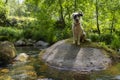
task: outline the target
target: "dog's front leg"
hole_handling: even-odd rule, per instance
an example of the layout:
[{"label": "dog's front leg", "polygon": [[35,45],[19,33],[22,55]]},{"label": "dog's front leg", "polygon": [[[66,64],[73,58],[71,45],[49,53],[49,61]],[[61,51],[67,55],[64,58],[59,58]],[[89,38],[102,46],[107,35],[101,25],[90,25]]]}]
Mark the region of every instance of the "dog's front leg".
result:
[{"label": "dog's front leg", "polygon": [[75,44],[76,38],[74,32],[73,33],[73,44]]},{"label": "dog's front leg", "polygon": [[73,38],[73,44],[75,44],[76,39],[74,26],[72,26]]},{"label": "dog's front leg", "polygon": [[80,34],[78,35],[77,44],[80,45]]}]

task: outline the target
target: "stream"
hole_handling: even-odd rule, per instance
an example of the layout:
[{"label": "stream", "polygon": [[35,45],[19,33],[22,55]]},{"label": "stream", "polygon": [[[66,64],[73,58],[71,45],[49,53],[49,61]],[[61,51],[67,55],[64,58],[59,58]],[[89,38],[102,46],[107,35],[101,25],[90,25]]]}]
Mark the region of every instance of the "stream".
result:
[{"label": "stream", "polygon": [[[29,55],[30,57],[30,59],[29,60],[25,62],[21,62],[17,61],[13,63],[14,64],[8,66],[8,72],[4,73],[6,74],[1,74],[7,79],[1,79],[1,75],[0,78],[0,80],[120,80],[120,63],[116,64],[115,65],[110,67],[106,70],[94,72],[83,72],[83,73],[67,71],[63,71],[55,69],[49,67],[40,60],[38,56],[39,56],[40,50],[36,48],[32,47],[18,47],[16,48],[17,50],[18,55],[20,53],[25,53]],[[8,77],[10,78],[7,78]]]}]

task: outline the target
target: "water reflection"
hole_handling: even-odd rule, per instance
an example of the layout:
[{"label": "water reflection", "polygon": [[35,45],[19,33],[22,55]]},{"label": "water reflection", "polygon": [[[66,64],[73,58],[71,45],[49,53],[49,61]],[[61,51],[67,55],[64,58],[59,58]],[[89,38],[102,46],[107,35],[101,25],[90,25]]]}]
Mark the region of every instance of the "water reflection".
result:
[{"label": "water reflection", "polygon": [[31,53],[38,54],[40,51],[40,49],[33,46],[26,46],[22,47],[16,47],[17,53],[24,53],[33,54]]},{"label": "water reflection", "polygon": [[18,52],[20,53],[24,52],[29,54],[32,55],[36,55],[37,53],[37,56],[33,56],[30,61],[30,64],[33,64],[33,66],[37,74],[38,78],[49,78],[55,80],[120,80],[120,63],[116,64],[117,65],[112,66],[108,69],[103,71],[95,72],[88,72],[90,73],[86,72],[82,73],[82,74],[78,72],[74,72],[66,71],[58,70],[54,68],[50,67],[40,60],[38,54],[40,51],[40,50],[33,47],[17,47]]}]

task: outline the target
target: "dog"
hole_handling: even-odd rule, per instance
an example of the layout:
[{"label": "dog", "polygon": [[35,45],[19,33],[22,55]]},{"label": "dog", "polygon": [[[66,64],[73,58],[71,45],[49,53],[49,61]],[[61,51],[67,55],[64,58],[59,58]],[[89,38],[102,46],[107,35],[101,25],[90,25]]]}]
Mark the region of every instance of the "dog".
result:
[{"label": "dog", "polygon": [[79,13],[77,12],[72,14],[73,22],[72,26],[73,38],[73,44],[81,45],[80,44],[80,42],[84,42],[85,40],[86,34],[82,27],[82,25],[80,19],[83,15],[83,13]]}]

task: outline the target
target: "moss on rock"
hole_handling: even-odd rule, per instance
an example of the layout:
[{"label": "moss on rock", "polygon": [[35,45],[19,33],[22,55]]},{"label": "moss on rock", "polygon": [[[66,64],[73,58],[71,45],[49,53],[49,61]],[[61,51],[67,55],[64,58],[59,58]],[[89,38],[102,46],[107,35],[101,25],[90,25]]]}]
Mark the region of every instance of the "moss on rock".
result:
[{"label": "moss on rock", "polygon": [[16,55],[16,50],[13,43],[6,41],[2,42],[0,44],[0,63],[1,65],[10,63]]}]

